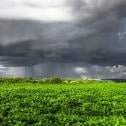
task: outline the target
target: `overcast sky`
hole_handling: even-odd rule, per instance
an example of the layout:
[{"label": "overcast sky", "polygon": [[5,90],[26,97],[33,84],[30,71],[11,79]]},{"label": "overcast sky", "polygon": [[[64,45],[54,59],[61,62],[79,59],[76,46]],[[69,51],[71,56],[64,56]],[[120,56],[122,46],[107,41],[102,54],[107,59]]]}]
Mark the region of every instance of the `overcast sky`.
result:
[{"label": "overcast sky", "polygon": [[[12,72],[14,77],[15,73],[20,76],[25,76],[30,73],[32,73],[32,76],[41,76],[44,72],[44,76],[58,75],[68,77],[80,77],[87,78],[85,77],[102,78],[126,78],[126,67],[125,69],[126,61],[126,0],[59,0],[1,0],[0,9],[0,60],[1,64],[0,71],[0,76],[10,76]],[[16,73],[18,68],[20,72]]]}]

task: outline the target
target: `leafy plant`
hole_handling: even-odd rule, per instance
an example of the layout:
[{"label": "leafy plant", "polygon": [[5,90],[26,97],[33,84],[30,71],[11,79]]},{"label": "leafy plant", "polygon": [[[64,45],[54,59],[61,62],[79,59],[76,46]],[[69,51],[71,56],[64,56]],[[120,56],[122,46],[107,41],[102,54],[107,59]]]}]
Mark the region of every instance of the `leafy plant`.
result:
[{"label": "leafy plant", "polygon": [[52,78],[39,80],[33,79],[23,79],[19,78],[13,79],[0,79],[0,84],[1,82],[0,89],[0,126],[58,126],[110,126],[108,125],[115,126],[126,126],[126,83],[122,83],[120,84],[111,82],[86,81],[74,80],[78,83],[74,83],[66,80],[67,84],[62,84],[62,80],[59,78]]},{"label": "leafy plant", "polygon": [[46,79],[45,83],[56,84],[62,84],[63,83],[62,79],[57,77],[52,77],[54,78],[50,78]]}]

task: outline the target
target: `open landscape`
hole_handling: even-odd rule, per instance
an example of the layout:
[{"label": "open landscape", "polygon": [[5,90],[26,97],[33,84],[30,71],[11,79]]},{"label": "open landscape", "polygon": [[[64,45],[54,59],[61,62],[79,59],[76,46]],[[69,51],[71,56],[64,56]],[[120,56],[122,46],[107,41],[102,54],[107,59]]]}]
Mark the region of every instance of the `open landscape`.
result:
[{"label": "open landscape", "polygon": [[3,126],[31,126],[125,126],[126,124],[126,83],[122,83],[109,81],[79,80],[63,80],[56,78],[51,79],[42,80],[26,79],[0,79],[0,125]]},{"label": "open landscape", "polygon": [[126,0],[0,0],[0,126],[126,126]]}]

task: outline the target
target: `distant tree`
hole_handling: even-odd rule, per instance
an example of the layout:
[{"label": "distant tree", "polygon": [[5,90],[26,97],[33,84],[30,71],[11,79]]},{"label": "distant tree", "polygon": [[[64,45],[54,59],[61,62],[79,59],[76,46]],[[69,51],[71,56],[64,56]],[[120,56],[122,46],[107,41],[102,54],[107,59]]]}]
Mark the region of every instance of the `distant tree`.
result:
[{"label": "distant tree", "polygon": [[44,82],[54,84],[59,84],[63,83],[62,79],[58,77],[55,77],[51,78],[46,79],[46,81]]}]

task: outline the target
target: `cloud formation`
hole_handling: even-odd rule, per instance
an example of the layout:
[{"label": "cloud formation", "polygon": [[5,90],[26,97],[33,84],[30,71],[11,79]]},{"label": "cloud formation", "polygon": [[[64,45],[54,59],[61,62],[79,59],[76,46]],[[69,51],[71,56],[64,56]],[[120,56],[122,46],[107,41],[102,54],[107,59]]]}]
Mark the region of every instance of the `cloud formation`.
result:
[{"label": "cloud formation", "polygon": [[[4,58],[1,59],[11,65],[18,66],[23,66],[39,64],[47,62],[52,62],[59,63],[57,62],[68,63],[78,63],[88,64],[93,66],[97,65],[101,71],[103,67],[109,66],[113,67],[114,65],[118,66],[120,64],[126,66],[126,61],[125,57],[126,53],[126,39],[125,35],[126,29],[126,0],[68,0],[70,1],[62,0],[53,0],[55,1],[48,0],[44,2],[39,0],[35,1],[36,0],[27,1],[29,0],[18,0],[20,1],[12,0],[2,0],[0,12],[0,56]],[[107,73],[113,74],[110,69]],[[104,75],[106,74],[106,70],[104,70]],[[78,69],[79,71],[83,71],[82,69]],[[75,68],[80,66],[75,65]]]},{"label": "cloud formation", "polygon": [[64,4],[64,0],[52,0],[54,1],[48,0],[44,1],[40,0],[8,0],[1,0],[0,11],[0,17],[4,18],[13,19],[24,19],[37,20],[46,22],[57,21],[69,21],[71,18],[69,14],[67,12],[67,8],[65,8]]}]

